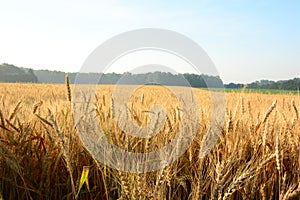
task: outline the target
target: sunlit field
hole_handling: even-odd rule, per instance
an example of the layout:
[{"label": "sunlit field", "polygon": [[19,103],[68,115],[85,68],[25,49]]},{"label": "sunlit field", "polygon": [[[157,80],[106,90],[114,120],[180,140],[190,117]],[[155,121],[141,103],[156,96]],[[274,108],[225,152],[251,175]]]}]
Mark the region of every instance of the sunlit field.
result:
[{"label": "sunlit field", "polygon": [[[72,99],[74,86],[70,85],[70,92],[67,85],[29,84],[1,84],[0,85],[0,192],[3,198],[8,200],[21,199],[147,199],[189,199],[193,200],[210,199],[300,199],[300,120],[299,116],[300,98],[297,94],[266,94],[239,91],[226,93],[226,104],[225,123],[219,127],[219,138],[213,149],[203,158],[198,156],[203,137],[207,134],[209,128],[211,115],[210,94],[208,90],[192,89],[198,100],[198,120],[199,124],[196,136],[188,150],[177,160],[161,170],[138,174],[119,171],[108,167],[96,161],[94,156],[84,146],[79,137],[72,114]],[[127,105],[129,118],[138,126],[145,126],[150,123],[151,105],[158,104],[165,108],[166,119],[160,131],[154,137],[146,139],[134,138],[118,128],[112,108],[113,104],[112,97],[114,86],[98,86],[94,106],[97,118],[107,137],[112,143],[127,151],[136,152],[150,152],[161,148],[176,136],[181,119],[181,109],[177,98],[166,88],[159,86],[140,86],[132,95]]]}]

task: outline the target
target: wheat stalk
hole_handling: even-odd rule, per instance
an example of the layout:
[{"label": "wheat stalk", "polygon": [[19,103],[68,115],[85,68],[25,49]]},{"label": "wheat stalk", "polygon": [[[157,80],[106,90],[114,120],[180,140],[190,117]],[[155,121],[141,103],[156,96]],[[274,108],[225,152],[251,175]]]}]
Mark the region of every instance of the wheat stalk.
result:
[{"label": "wheat stalk", "polygon": [[292,100],[292,104],[296,117],[297,121],[299,118],[299,113],[297,108],[295,104],[295,100],[293,98]]},{"label": "wheat stalk", "polygon": [[221,191],[222,185],[222,184],[221,180],[223,179],[223,175],[224,163],[222,162],[218,162],[216,166],[216,182],[213,194],[213,199],[221,199],[222,193],[222,189]]},{"label": "wheat stalk", "polygon": [[130,191],[127,177],[123,175],[124,174],[120,171],[118,171],[119,176],[122,188],[122,198],[128,198],[132,195],[130,195]]},{"label": "wheat stalk", "polygon": [[268,119],[270,115],[275,108],[277,103],[277,100],[275,100],[271,106],[265,114],[263,119],[262,122],[263,123],[265,123]]},{"label": "wheat stalk", "polygon": [[33,114],[35,114],[37,110],[43,103],[43,101],[39,101],[38,103],[34,104],[33,109]]},{"label": "wheat stalk", "polygon": [[66,144],[63,133],[60,131],[57,123],[50,109],[48,109],[48,114],[55,130],[59,138],[59,143],[61,148],[63,152],[64,157],[66,162],[66,166],[69,172],[71,181],[72,192],[75,198],[76,194],[76,191],[74,183],[73,174],[73,172],[70,161],[70,155],[69,150]]},{"label": "wheat stalk", "polygon": [[68,101],[71,102],[71,97],[72,99],[70,85],[69,78],[68,74],[66,74],[65,79],[65,81],[67,89],[67,93]]},{"label": "wheat stalk", "polygon": [[22,101],[19,101],[16,105],[9,117],[8,120],[9,121],[10,121],[14,118],[18,111]]},{"label": "wheat stalk", "polygon": [[5,119],[3,114],[1,110],[0,111],[0,117],[1,123],[5,128]]}]

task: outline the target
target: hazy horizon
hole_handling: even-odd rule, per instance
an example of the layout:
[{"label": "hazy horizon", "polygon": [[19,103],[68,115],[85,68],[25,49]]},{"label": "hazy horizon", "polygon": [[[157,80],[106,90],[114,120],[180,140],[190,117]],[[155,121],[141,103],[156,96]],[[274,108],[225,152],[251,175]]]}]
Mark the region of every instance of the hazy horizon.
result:
[{"label": "hazy horizon", "polygon": [[[291,79],[300,76],[300,1],[290,1],[286,2],[266,0],[248,1],[231,0],[226,2],[213,0],[191,1],[182,3],[178,1],[132,1],[128,2],[117,0],[107,2],[90,0],[85,2],[75,1],[53,1],[41,2],[32,0],[20,2],[12,0],[1,2],[0,19],[2,30],[0,36],[0,63],[7,63],[26,68],[54,70],[68,72],[78,72],[89,54],[103,42],[118,34],[135,29],[146,28],[159,28],[172,30],[185,35],[199,44],[213,61],[224,83],[248,83],[264,79],[277,81]],[[175,58],[170,59],[168,55],[148,54],[125,57],[121,62],[115,64],[108,72],[122,73],[142,64],[162,64],[171,66],[179,73],[193,73],[193,69],[188,69],[187,65]]]},{"label": "hazy horizon", "polygon": [[[184,74],[182,73],[177,73],[173,71],[170,72],[170,71],[159,70],[155,65],[153,69],[157,69],[157,70],[139,71],[138,70],[133,72],[131,71],[116,72],[112,71],[106,72],[106,74],[109,73],[115,73],[119,74],[128,73],[128,72],[132,74],[144,74],[150,72],[169,72],[173,74]],[[278,81],[282,81],[291,80],[295,78],[300,78],[300,76],[296,76],[286,79],[279,79],[277,80],[265,78],[251,81],[249,82],[236,82],[232,81],[226,82],[223,80],[222,79],[222,77],[220,77],[224,84],[228,84],[232,83],[237,84],[248,84],[253,83],[257,81],[262,81],[266,80],[269,81],[273,81],[277,82]],[[29,67],[19,66],[15,66],[17,67],[29,69],[38,70],[45,70],[61,72],[66,73],[81,73],[77,71],[68,71],[60,70],[42,69],[34,69]],[[0,65],[5,64],[14,65],[11,63],[0,63]],[[97,72],[88,72],[91,73],[99,73]],[[205,75],[210,75],[208,74],[202,74]],[[81,72],[84,73],[88,73],[86,72]],[[191,72],[190,73],[191,74],[194,72]],[[187,73],[189,73],[190,72],[186,72]]]}]

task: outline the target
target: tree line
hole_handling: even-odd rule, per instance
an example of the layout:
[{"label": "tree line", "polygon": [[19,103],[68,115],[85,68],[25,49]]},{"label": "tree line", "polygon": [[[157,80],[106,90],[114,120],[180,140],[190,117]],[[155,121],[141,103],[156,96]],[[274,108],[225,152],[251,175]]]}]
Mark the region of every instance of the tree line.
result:
[{"label": "tree line", "polygon": [[[70,82],[72,84],[76,83],[85,84],[95,83],[100,84],[143,84],[178,86],[189,86],[199,88],[205,88],[209,87],[214,88],[229,88],[234,89],[242,88],[245,84],[235,83],[223,84],[222,80],[217,76],[190,74],[186,73],[182,74],[174,74],[167,72],[150,72],[142,74],[134,74],[127,72],[122,74],[114,73],[68,73]],[[21,82],[44,83],[64,83],[66,74],[65,72],[45,70],[36,70],[25,68],[20,68],[10,64],[4,63],[0,65],[0,82]],[[254,82],[248,84],[248,88],[255,89],[267,89],[290,90],[299,90],[300,86],[300,78],[294,78],[294,79],[282,81],[275,81],[263,80]]]},{"label": "tree line", "polygon": [[[294,90],[298,91],[300,88],[300,78],[292,78],[294,79],[276,81],[262,80],[253,82],[249,84],[247,84],[247,88],[252,89],[265,89],[284,90]],[[243,84],[239,84],[231,83],[224,86],[227,88],[241,88],[245,85]]]}]

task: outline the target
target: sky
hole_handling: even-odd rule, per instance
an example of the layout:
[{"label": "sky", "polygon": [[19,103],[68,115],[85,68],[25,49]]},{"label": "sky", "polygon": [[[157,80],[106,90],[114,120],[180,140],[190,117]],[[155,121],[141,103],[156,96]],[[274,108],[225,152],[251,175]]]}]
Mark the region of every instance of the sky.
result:
[{"label": "sky", "polygon": [[[22,67],[37,69],[45,69],[72,72],[79,71],[87,58],[99,45],[114,36],[127,31],[144,28],[158,28],[171,30],[187,36],[201,46],[214,63],[220,76],[225,83],[234,82],[245,83],[263,79],[280,80],[300,77],[300,1],[294,0],[281,1],[263,0],[229,0],[225,1],[219,0],[190,0],[186,1],[172,0],[161,1],[157,0],[134,0],[130,1],[120,0],[103,1],[97,0],[36,1],[32,0],[21,1],[11,0],[0,0],[0,63],[7,63]],[[191,72],[185,63],[169,55],[156,53],[142,52],[130,55],[122,61],[115,62],[109,70],[117,72],[130,71],[132,67],[143,64],[168,64],[180,73]],[[168,63],[160,63],[164,60]]]}]

